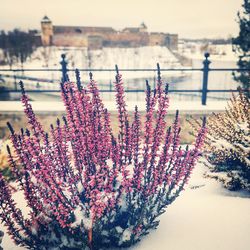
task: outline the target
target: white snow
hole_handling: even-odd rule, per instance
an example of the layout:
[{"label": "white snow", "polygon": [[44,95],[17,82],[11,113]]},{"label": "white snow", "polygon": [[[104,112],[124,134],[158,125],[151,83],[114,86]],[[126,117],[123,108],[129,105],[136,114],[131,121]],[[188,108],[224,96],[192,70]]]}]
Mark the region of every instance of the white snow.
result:
[{"label": "white snow", "polygon": [[[239,192],[231,192],[224,189],[221,184],[211,179],[204,179],[203,174],[207,169],[200,162],[195,170],[187,187],[176,200],[167,208],[166,212],[160,218],[160,224],[157,230],[151,232],[148,236],[144,237],[140,243],[130,249],[134,250],[201,250],[245,250],[249,249],[250,241],[250,196]],[[9,237],[5,233],[2,245],[5,250],[10,250],[25,249],[14,246]],[[129,233],[125,233],[124,238],[129,237]],[[20,199],[18,204],[23,204]]]},{"label": "white snow", "polygon": [[[174,101],[171,97],[170,104],[168,111],[171,112],[177,110],[184,111],[188,111],[189,113],[193,113],[198,111],[202,112],[213,111],[224,111],[227,103],[226,101],[209,101],[206,106],[201,105],[201,101]],[[37,112],[58,111],[65,111],[64,104],[60,101],[31,101],[32,109]],[[23,112],[23,107],[21,101],[0,101],[0,112]],[[136,104],[139,111],[145,111],[145,101],[127,101],[127,111],[134,111]],[[115,102],[111,101],[104,101],[103,102],[106,108],[110,111],[117,111],[117,107]]]},{"label": "white snow", "polygon": [[243,122],[245,123],[237,123],[236,125],[241,131],[242,129],[242,132],[246,135],[248,135],[250,129],[249,126],[247,122]]},{"label": "white snow", "polygon": [[241,161],[245,163],[248,166],[250,166],[249,154],[250,152],[250,139],[249,137],[250,129],[247,121],[244,122],[240,121],[237,123],[231,123],[234,127],[234,131],[238,132],[241,138],[240,142],[236,140],[231,143],[225,138],[221,138],[217,136],[219,135],[207,135],[207,136],[210,141],[210,146],[215,149],[213,150],[220,151],[227,151],[229,152],[231,150],[239,155],[240,155]]},{"label": "white snow", "polygon": [[116,227],[115,228],[118,233],[120,233],[124,230],[119,226],[118,226]]},{"label": "white snow", "polygon": [[239,192],[230,192],[223,188],[221,184],[211,179],[204,179],[203,174],[207,169],[200,163],[196,168],[192,176],[188,187],[173,204],[168,207],[166,213],[160,217],[160,224],[158,229],[150,234],[136,246],[131,249],[136,250],[152,250],[150,249],[163,250],[167,249],[172,250],[249,250],[250,240],[249,236],[250,232],[250,196]]},{"label": "white snow", "polygon": [[83,224],[85,229],[89,230],[92,226],[92,222],[91,218],[86,217],[84,214],[84,212],[81,206],[78,206],[74,209],[75,221],[76,222],[72,223],[72,228],[74,228],[80,226],[82,224]]},{"label": "white snow", "polygon": [[[181,65],[179,61],[175,56],[167,47],[157,46],[148,46],[136,48],[104,48],[101,50],[89,50],[85,47],[52,47],[45,48],[43,47],[38,47],[27,60],[23,66],[23,69],[61,69],[60,60],[61,62],[61,54],[66,54],[66,60],[68,63],[68,68],[75,69],[75,68],[90,69],[114,69],[116,64],[118,65],[120,69],[130,69],[139,68],[143,69],[150,68],[156,68],[156,63],[159,62],[162,68],[181,68]],[[36,77],[43,77],[47,79],[60,79],[61,73],[59,72],[50,72],[45,71],[41,72],[22,72],[21,75]],[[113,79],[114,72],[95,72],[94,75],[96,80],[101,79],[111,79],[111,74]],[[129,78],[136,78],[148,76],[153,74],[149,72],[127,72],[126,77]],[[21,68],[21,64],[15,63],[12,68]],[[83,72],[82,75],[88,79],[88,72]],[[1,67],[8,69],[8,65]]]},{"label": "white snow", "polygon": [[130,240],[131,236],[132,232],[131,234],[131,229],[127,228],[127,230],[126,228],[122,234],[122,236],[119,242],[120,245],[125,242]]},{"label": "white snow", "polygon": [[179,52],[188,58],[193,59],[204,59],[204,53],[209,51],[210,55],[209,59],[213,61],[235,61],[239,60],[237,55],[233,50],[233,48],[231,44],[208,44],[200,42],[183,42],[179,44]]},{"label": "white snow", "polygon": [[[166,67],[171,68],[180,67],[181,65],[178,60],[167,47],[155,46],[145,46],[147,47],[131,48],[106,48],[99,50],[91,51],[91,68],[97,69],[110,68],[112,69],[116,63],[121,69],[140,68],[156,68],[156,62],[159,62],[162,68]],[[142,74],[145,75],[145,73]]]},{"label": "white snow", "polygon": [[77,186],[77,189],[79,193],[83,192],[84,187],[83,186],[81,182],[79,181],[76,186]]}]

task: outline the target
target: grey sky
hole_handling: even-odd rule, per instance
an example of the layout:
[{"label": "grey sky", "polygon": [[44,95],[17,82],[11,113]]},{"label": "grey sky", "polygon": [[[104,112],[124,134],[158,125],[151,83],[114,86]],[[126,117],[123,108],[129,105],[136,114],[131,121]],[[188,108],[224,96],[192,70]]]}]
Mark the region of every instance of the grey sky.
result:
[{"label": "grey sky", "polygon": [[164,32],[177,33],[182,37],[198,38],[203,37],[227,37],[229,34],[234,35],[238,34],[237,12],[241,7],[243,0],[121,0],[31,0],[0,0],[0,29],[8,30],[16,27],[21,29],[36,28],[40,28],[40,20],[46,14],[50,17],[54,24],[61,25],[104,26],[111,26],[116,29],[120,29],[126,26],[138,26],[143,20],[148,27],[149,31],[160,31]]}]

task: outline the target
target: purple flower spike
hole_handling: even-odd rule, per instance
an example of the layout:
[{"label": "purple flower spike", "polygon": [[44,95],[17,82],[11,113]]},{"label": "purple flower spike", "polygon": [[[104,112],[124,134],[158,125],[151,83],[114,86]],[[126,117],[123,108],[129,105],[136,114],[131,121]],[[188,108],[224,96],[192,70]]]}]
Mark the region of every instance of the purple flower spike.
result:
[{"label": "purple flower spike", "polygon": [[79,71],[76,71],[76,85],[70,82],[61,83],[61,93],[66,111],[66,116],[52,124],[49,133],[45,132],[36,117],[21,82],[22,98],[25,113],[29,123],[29,128],[18,133],[7,123],[11,133],[10,137],[14,148],[14,152],[7,148],[9,155],[9,163],[18,184],[18,189],[23,195],[30,210],[27,218],[23,216],[12,197],[12,191],[0,173],[0,217],[16,244],[33,249],[96,249],[120,247],[129,247],[137,242],[152,229],[158,227],[157,217],[163,213],[168,205],[175,200],[186,184],[200,154],[206,132],[205,121],[200,129],[193,147],[183,149],[180,145],[180,123],[178,110],[171,128],[166,123],[167,110],[169,106],[168,85],[163,86],[159,65],[157,65],[157,85],[153,91],[146,81],[146,109],[144,125],[141,120],[141,114],[136,105],[133,117],[129,117],[126,104],[122,77],[117,66],[115,79],[116,101],[118,112],[118,135],[112,132],[110,114],[102,102],[97,85],[92,74],[87,85],[82,84]]}]

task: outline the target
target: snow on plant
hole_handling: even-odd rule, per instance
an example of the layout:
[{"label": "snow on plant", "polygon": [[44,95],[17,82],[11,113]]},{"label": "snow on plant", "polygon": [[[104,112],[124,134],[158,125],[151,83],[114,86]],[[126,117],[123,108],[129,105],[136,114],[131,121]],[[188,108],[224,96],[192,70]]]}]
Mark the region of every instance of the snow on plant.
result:
[{"label": "snow on plant", "polygon": [[[205,150],[207,153],[207,159],[212,164],[210,168],[213,173],[209,173],[208,176],[215,178],[224,183],[225,187],[232,190],[243,189],[250,191],[250,102],[246,95],[244,95],[242,91],[240,91],[238,96],[233,95],[224,113],[214,114],[208,118],[207,123],[208,132],[205,141]],[[198,128],[200,123],[194,120],[191,124]]]},{"label": "snow on plant", "polygon": [[110,123],[110,115],[100,98],[97,86],[90,73],[90,81],[86,89],[82,87],[78,71],[76,71],[77,85],[70,82],[61,83],[61,91],[66,110],[66,116],[62,120],[57,119],[56,125],[51,125],[50,134],[46,133],[37,119],[33,111],[21,81],[22,102],[31,129],[22,129],[20,133],[13,130],[12,126],[8,123],[15,152],[23,167],[18,169],[8,146],[9,162],[16,177],[19,188],[23,193],[30,213],[25,217],[12,198],[12,193],[4,178],[0,175],[0,194],[1,219],[15,243],[33,249],[96,249],[116,247],[127,247],[137,242],[152,229],[156,228],[159,223],[157,219],[175,199],[183,189],[199,156],[206,130],[204,122],[199,131],[194,145],[184,149],[180,147],[180,125],[178,111],[172,126],[168,128],[165,119],[169,105],[168,88],[163,86],[158,65],[158,80],[156,89],[152,91],[148,83],[146,93],[146,120],[143,128],[140,114],[136,106],[131,121],[127,111],[125,100],[122,77],[117,68],[115,84],[119,126],[118,137],[113,134]]}]

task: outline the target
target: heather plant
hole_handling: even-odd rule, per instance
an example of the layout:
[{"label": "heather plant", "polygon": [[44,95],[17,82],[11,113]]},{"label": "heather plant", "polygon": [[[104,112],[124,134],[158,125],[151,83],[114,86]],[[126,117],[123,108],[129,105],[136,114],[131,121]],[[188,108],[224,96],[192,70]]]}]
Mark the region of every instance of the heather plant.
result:
[{"label": "heather plant", "polygon": [[[205,152],[208,160],[211,164],[208,165],[211,171],[207,176],[217,179],[223,183],[225,187],[231,190],[245,189],[250,191],[250,103],[248,97],[240,90],[238,96],[232,95],[232,97],[225,112],[213,115],[207,119],[207,124],[208,132],[205,139]],[[193,120],[192,125],[198,129],[200,122]]]},{"label": "heather plant", "polygon": [[158,80],[156,88],[152,91],[147,81],[146,94],[146,120],[143,127],[138,109],[135,107],[133,118],[129,118],[125,101],[122,76],[117,69],[115,81],[116,101],[118,110],[119,132],[116,138],[113,134],[110,123],[110,116],[100,97],[97,85],[90,72],[90,81],[86,88],[82,86],[79,72],[76,70],[76,85],[68,81],[61,84],[62,99],[66,108],[66,115],[52,125],[49,133],[45,132],[36,117],[30,104],[21,81],[22,101],[30,127],[19,132],[13,130],[12,126],[8,123],[11,134],[11,140],[17,156],[23,167],[18,169],[12,153],[8,146],[9,162],[16,177],[19,190],[23,193],[29,209],[28,215],[24,216],[12,197],[12,192],[4,178],[0,174],[0,202],[1,212],[0,216],[10,235],[17,245],[24,246],[30,249],[99,249],[115,247],[128,247],[134,244],[153,229],[157,228],[159,222],[158,218],[180,193],[188,181],[195,164],[201,153],[201,149],[206,131],[204,120],[193,146],[184,148],[180,147],[180,131],[179,114],[177,110],[172,126],[168,127],[165,120],[169,104],[168,87],[163,85],[158,65]]}]

